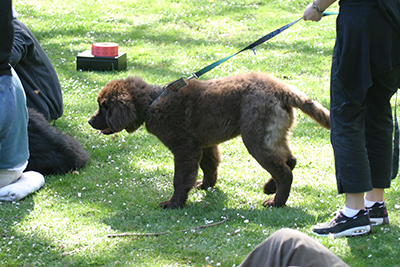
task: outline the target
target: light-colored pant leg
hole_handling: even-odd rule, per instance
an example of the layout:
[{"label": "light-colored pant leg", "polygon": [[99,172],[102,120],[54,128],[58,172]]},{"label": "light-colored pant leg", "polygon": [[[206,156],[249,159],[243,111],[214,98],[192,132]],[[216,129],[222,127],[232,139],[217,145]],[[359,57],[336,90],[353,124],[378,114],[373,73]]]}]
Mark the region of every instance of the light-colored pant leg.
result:
[{"label": "light-colored pant leg", "polygon": [[290,229],[280,229],[268,238],[251,252],[245,260],[241,263],[240,267],[284,267],[291,266],[314,267],[330,266],[331,267],[348,267],[348,265],[322,245],[310,237],[298,231]]},{"label": "light-colored pant leg", "polygon": [[[17,165],[28,160],[29,156],[28,137],[28,118],[25,94],[21,83],[15,71],[12,69],[13,76],[12,77],[11,96],[8,94],[9,99],[6,99],[7,109],[13,102],[15,105],[14,114],[2,114],[8,118],[12,118],[12,123],[5,136],[0,137],[0,169],[8,169],[13,168]],[[4,99],[0,99],[1,102]],[[2,128],[1,124],[0,128]]]},{"label": "light-colored pant leg", "polygon": [[16,181],[21,177],[22,173],[17,171],[5,169],[1,169],[0,172],[0,188],[15,182]]},{"label": "light-colored pant leg", "polygon": [[24,161],[24,162],[10,169],[0,169],[0,188],[15,182],[22,176],[23,172],[26,168],[28,164],[28,161]]}]

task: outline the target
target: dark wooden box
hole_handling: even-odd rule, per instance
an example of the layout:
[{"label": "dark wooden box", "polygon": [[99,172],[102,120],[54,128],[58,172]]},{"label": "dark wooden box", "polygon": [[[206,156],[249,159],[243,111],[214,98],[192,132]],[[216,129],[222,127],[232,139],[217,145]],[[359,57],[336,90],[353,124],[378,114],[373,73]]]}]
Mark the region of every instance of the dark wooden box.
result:
[{"label": "dark wooden box", "polygon": [[119,71],[127,68],[127,56],[125,52],[119,52],[117,57],[100,57],[92,55],[90,50],[87,50],[78,54],[76,58],[77,70],[95,70],[108,71],[115,70]]}]

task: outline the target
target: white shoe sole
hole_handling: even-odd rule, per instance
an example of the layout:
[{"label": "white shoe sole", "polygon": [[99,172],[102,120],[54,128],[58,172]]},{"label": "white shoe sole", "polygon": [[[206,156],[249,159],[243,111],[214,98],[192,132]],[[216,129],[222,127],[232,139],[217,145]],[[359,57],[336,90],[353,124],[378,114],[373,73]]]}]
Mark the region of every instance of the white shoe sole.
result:
[{"label": "white shoe sole", "polygon": [[370,221],[373,226],[376,226],[385,224],[389,224],[389,218],[387,217],[385,218],[370,218]]},{"label": "white shoe sole", "polygon": [[312,232],[315,234],[319,236],[326,237],[330,237],[337,238],[347,236],[358,236],[367,234],[371,232],[372,232],[372,225],[367,225],[365,226],[361,226],[348,229],[338,233],[324,234],[319,234],[315,232]]}]

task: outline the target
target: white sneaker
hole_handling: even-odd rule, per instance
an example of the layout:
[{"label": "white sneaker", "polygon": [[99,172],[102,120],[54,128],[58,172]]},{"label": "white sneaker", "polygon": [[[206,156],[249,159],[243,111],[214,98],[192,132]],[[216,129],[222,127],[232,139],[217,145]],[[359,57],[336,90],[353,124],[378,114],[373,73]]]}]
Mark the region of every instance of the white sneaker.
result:
[{"label": "white sneaker", "polygon": [[41,188],[44,184],[45,180],[43,175],[37,172],[33,171],[27,171],[29,172],[22,173],[21,177],[15,182],[1,188],[0,189],[0,200],[5,201],[17,201],[25,197],[31,193],[36,191]]}]

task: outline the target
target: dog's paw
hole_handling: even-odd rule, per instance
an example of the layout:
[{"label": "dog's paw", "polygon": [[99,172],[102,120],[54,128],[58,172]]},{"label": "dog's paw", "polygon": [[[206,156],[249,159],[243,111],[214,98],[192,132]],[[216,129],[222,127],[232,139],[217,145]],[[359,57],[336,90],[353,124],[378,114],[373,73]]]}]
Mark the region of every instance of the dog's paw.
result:
[{"label": "dog's paw", "polygon": [[208,187],[205,185],[204,185],[202,180],[197,180],[196,183],[196,188],[200,190],[206,190]]},{"label": "dog's paw", "polygon": [[178,202],[168,201],[163,201],[158,204],[158,207],[160,207],[164,209],[177,209],[182,207],[184,206],[177,203]]},{"label": "dog's paw", "polygon": [[268,199],[264,201],[262,205],[265,207],[281,207],[285,205],[285,204],[275,202],[275,200],[273,199]]},{"label": "dog's paw", "polygon": [[272,194],[276,193],[277,188],[276,185],[275,181],[272,179],[271,179],[266,183],[265,184],[263,190],[264,193],[267,194]]}]

